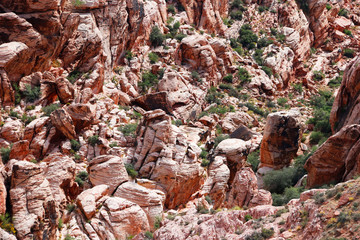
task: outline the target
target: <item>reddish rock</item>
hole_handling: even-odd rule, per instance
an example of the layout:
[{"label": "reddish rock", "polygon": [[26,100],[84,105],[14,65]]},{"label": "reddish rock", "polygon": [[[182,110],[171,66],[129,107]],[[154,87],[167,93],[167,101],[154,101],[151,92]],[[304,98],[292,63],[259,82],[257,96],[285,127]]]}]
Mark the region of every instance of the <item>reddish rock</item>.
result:
[{"label": "reddish rock", "polygon": [[329,183],[333,181],[338,182],[350,178],[355,175],[360,173],[360,162],[358,152],[360,148],[360,125],[348,125],[332,136],[324,143],[320,147],[307,161],[304,167],[308,171],[307,184],[308,187],[320,186]]},{"label": "reddish rock", "polygon": [[11,159],[23,160],[29,153],[29,141],[27,140],[22,140],[13,144],[12,149],[11,147],[10,158]]},{"label": "reddish rock", "polygon": [[5,214],[6,210],[6,204],[7,192],[5,184],[5,179],[3,175],[3,166],[0,166],[0,199],[0,214]]},{"label": "reddish rock", "polygon": [[22,139],[24,135],[23,128],[23,123],[18,119],[14,120],[10,118],[7,118],[5,122],[1,129],[0,134],[1,137],[10,142],[16,142]]},{"label": "reddish rock", "polygon": [[277,169],[281,168],[290,164],[291,160],[295,157],[299,147],[302,134],[302,127],[300,121],[299,122],[300,113],[296,111],[291,110],[289,111],[285,111],[274,113],[269,114],[267,118],[260,150],[261,166],[265,166]]},{"label": "reddish rock", "polygon": [[6,73],[4,70],[0,70],[0,104],[3,106],[13,105],[15,101],[15,93],[13,89]]},{"label": "reddish rock", "polygon": [[72,119],[68,112],[65,109],[61,108],[52,112],[50,116],[52,125],[58,130],[66,137],[70,139],[74,139],[76,136],[75,127]]}]

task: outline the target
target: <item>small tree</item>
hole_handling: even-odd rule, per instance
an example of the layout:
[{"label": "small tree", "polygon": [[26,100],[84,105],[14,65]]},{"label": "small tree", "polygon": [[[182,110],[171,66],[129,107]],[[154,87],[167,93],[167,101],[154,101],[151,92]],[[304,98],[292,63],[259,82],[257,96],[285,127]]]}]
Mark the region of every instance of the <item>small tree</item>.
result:
[{"label": "small tree", "polygon": [[151,31],[150,35],[150,39],[151,45],[155,47],[160,46],[162,45],[164,40],[165,40],[165,37],[157,26],[154,26]]}]

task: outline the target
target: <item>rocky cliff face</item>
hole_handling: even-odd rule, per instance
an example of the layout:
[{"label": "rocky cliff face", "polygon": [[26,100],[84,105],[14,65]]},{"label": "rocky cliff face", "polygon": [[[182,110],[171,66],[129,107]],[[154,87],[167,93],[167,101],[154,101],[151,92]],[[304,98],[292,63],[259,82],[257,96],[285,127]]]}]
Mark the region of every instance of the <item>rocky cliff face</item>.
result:
[{"label": "rocky cliff face", "polygon": [[[146,0],[3,0],[0,4],[0,208],[0,239],[261,239],[273,238],[312,239],[337,237],[358,238],[358,180],[351,180],[360,173],[358,154],[359,150],[358,93],[359,68],[360,6],[356,1],[290,1]],[[309,188],[346,181],[328,190]]]}]

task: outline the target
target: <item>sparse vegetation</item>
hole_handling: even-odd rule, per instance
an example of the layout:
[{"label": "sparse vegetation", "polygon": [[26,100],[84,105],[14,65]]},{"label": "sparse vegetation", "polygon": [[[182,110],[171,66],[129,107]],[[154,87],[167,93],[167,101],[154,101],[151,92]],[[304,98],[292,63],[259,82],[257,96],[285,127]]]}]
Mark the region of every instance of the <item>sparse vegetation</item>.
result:
[{"label": "sparse vegetation", "polygon": [[92,135],[94,136],[90,136],[88,139],[88,143],[92,146],[96,146],[95,145],[100,143],[99,136],[97,135]]},{"label": "sparse vegetation", "polygon": [[32,87],[31,85],[27,85],[26,84],[25,89],[22,93],[24,96],[26,101],[29,102],[33,102],[39,98],[41,94],[40,88],[41,87],[37,86]]},{"label": "sparse vegetation", "polygon": [[75,183],[76,181],[81,188],[88,179],[88,175],[87,171],[81,171],[76,175],[75,179]]},{"label": "sparse vegetation", "polygon": [[10,233],[15,235],[16,231],[13,224],[12,219],[12,218],[9,213],[5,213],[0,215],[0,227],[6,231]]},{"label": "sparse vegetation", "polygon": [[150,52],[148,56],[151,64],[155,64],[157,61],[158,63],[159,57],[156,53]]},{"label": "sparse vegetation", "polygon": [[224,77],[223,76],[223,81],[229,83],[233,83],[233,75],[229,74],[227,75]]},{"label": "sparse vegetation", "polygon": [[44,116],[50,116],[52,112],[58,109],[59,107],[60,109],[60,105],[58,104],[51,104],[42,108],[42,112],[44,113]]},{"label": "sparse vegetation", "polygon": [[247,156],[247,162],[250,163],[253,171],[256,172],[258,168],[258,166],[260,162],[260,153],[258,149],[257,151],[255,151],[251,153]]},{"label": "sparse vegetation", "polygon": [[151,31],[150,35],[150,39],[151,45],[155,47],[160,46],[162,45],[165,39],[165,37],[157,26],[154,26]]},{"label": "sparse vegetation", "polygon": [[240,34],[240,43],[241,43],[243,47],[250,49],[255,48],[256,44],[258,40],[258,36],[251,30],[251,26],[248,24],[244,24],[241,28],[239,32]]},{"label": "sparse vegetation", "polygon": [[142,81],[138,83],[138,85],[142,92],[145,92],[150,88],[154,86],[158,83],[158,77],[154,74],[151,72],[149,71],[142,74]]},{"label": "sparse vegetation", "polygon": [[5,165],[10,159],[11,146],[6,148],[1,148],[0,151],[1,156],[2,160],[2,161]]},{"label": "sparse vegetation", "polygon": [[138,173],[134,168],[135,167],[131,164],[125,164],[125,167],[128,174],[131,178],[135,179],[137,177]]},{"label": "sparse vegetation", "polygon": [[325,75],[320,71],[314,71],[313,74],[313,80],[316,81],[320,81],[324,79],[325,77]]},{"label": "sparse vegetation", "polygon": [[137,123],[132,123],[128,124],[118,127],[118,130],[122,132],[124,135],[125,136],[130,136],[135,137],[136,130],[138,125]]},{"label": "sparse vegetation", "polygon": [[71,149],[75,152],[76,152],[80,149],[81,145],[80,144],[77,140],[73,139],[70,140],[71,145]]},{"label": "sparse vegetation", "polygon": [[349,58],[353,58],[355,55],[354,50],[346,48],[344,50],[344,56],[348,57]]},{"label": "sparse vegetation", "polygon": [[347,18],[349,13],[348,10],[347,10],[343,8],[341,8],[338,13],[339,16],[342,16]]}]

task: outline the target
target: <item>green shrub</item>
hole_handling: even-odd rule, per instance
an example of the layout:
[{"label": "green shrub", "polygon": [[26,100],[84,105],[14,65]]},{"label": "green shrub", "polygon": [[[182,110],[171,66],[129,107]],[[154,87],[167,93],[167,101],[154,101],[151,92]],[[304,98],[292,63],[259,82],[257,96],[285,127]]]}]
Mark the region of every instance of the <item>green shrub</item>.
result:
[{"label": "green shrub", "polygon": [[99,141],[99,136],[97,135],[92,135],[94,136],[90,136],[88,139],[88,143],[92,146],[96,146],[94,145],[99,144],[100,140]]},{"label": "green shrub", "polygon": [[266,47],[272,43],[272,40],[270,40],[265,37],[264,37],[260,39],[259,40],[257,44],[257,47],[260,48]]},{"label": "green shrub", "polygon": [[248,214],[247,213],[244,217],[245,222],[249,221],[250,220],[254,218],[250,215]]},{"label": "green shrub", "polygon": [[176,13],[174,5],[168,5],[167,10],[168,14],[169,13],[175,14]]},{"label": "green shrub", "polygon": [[340,75],[333,79],[329,81],[328,86],[332,88],[336,88],[340,86],[343,78],[342,72]]},{"label": "green shrub", "polygon": [[63,227],[63,220],[60,218],[58,222],[58,228],[60,231]]},{"label": "green shrub", "polygon": [[192,71],[191,74],[192,79],[198,81],[200,80],[200,76],[198,72],[196,71]]},{"label": "green shrub", "polygon": [[109,147],[114,148],[114,147],[118,147],[118,143],[116,142],[111,142],[109,145]]},{"label": "green shrub", "polygon": [[187,37],[187,35],[182,33],[180,33],[176,35],[175,38],[177,40],[180,42],[181,42],[183,38]]},{"label": "green shrub", "polygon": [[202,148],[201,150],[202,150],[199,156],[201,159],[207,159],[208,153],[206,150],[207,149]]},{"label": "green shrub", "polygon": [[291,167],[285,167],[287,168],[282,168],[284,169],[270,171],[265,174],[263,179],[265,188],[266,189],[273,193],[280,193],[284,192],[285,188],[289,187],[293,185],[293,176],[295,175],[296,169]]},{"label": "green shrub", "polygon": [[75,204],[68,204],[66,207],[66,208],[68,212],[69,213],[73,212],[75,210],[76,206]]},{"label": "green shrub", "polygon": [[126,50],[125,54],[125,58],[129,61],[133,58],[133,54],[130,50]]},{"label": "green shrub", "polygon": [[346,48],[344,50],[344,56],[348,57],[349,58],[353,58],[355,55],[354,50]]},{"label": "green shrub", "polygon": [[283,34],[277,34],[276,36],[276,40],[281,43],[284,43],[286,38],[287,37]]},{"label": "green shrub", "polygon": [[15,94],[14,98],[15,96],[15,105],[18,105],[21,101],[21,96],[19,87],[18,83],[12,82],[11,85],[12,83],[12,87],[15,93],[14,96]]},{"label": "green shrub", "polygon": [[182,120],[180,119],[175,119],[177,120],[173,120],[172,123],[174,125],[178,127],[182,125]]},{"label": "green shrub", "polygon": [[267,229],[263,228],[261,231],[261,236],[266,239],[272,237],[274,234],[274,230],[273,228],[269,229]]},{"label": "green shrub", "polygon": [[249,102],[245,103],[245,105],[249,110],[254,112],[254,113],[264,117],[266,117],[268,114],[269,113],[261,109],[253,104]]},{"label": "green shrub", "polygon": [[207,167],[210,163],[210,161],[206,159],[202,159],[201,166],[203,167]]},{"label": "green shrub", "polygon": [[241,43],[243,47],[250,49],[254,48],[256,43],[257,43],[258,39],[257,35],[253,33],[252,29],[251,31],[251,26],[248,24],[244,24],[241,28],[239,32],[240,34],[240,43]]},{"label": "green shrub", "polygon": [[315,201],[315,203],[319,205],[319,204],[323,204],[326,200],[324,196],[326,195],[323,193],[316,193],[313,197]]},{"label": "green shrub", "polygon": [[210,204],[214,203],[212,201],[212,200],[208,194],[206,197],[205,195],[205,200]]},{"label": "green shrub", "polygon": [[85,171],[81,171],[76,175],[75,179],[75,183],[76,181],[81,188],[84,184],[84,182],[88,180],[88,173]]},{"label": "green shrub", "polygon": [[216,148],[219,143],[224,140],[229,138],[229,136],[227,135],[222,134],[218,136],[214,139],[214,148]]},{"label": "green shrub", "polygon": [[276,28],[270,28],[271,35],[276,36],[278,33]]},{"label": "green shrub", "polygon": [[230,14],[231,19],[237,20],[241,21],[243,16],[242,15],[242,11],[238,10],[233,10],[235,11],[231,11]]},{"label": "green shrub", "polygon": [[237,78],[239,79],[241,83],[247,83],[251,82],[251,76],[247,70],[245,68],[239,67],[238,70],[237,74]]},{"label": "green shrub", "polygon": [[32,122],[32,121],[36,119],[36,116],[31,116],[31,117],[25,114],[23,114],[21,118],[22,122],[24,122],[25,126]]},{"label": "green shrub", "polygon": [[27,102],[33,102],[39,98],[41,94],[40,89],[40,87],[36,86],[35,87],[31,87],[31,85],[27,85],[26,84],[25,89],[22,93],[24,96]]},{"label": "green shrub", "polygon": [[208,102],[206,103],[213,104],[211,103],[221,104],[221,100],[220,99],[224,97],[221,93],[217,91],[216,87],[211,87],[209,90],[209,91],[206,96],[205,99]]},{"label": "green shrub", "polygon": [[308,0],[296,0],[296,1],[299,5],[300,9],[302,9],[305,14],[309,13],[309,7]]},{"label": "green shrub", "polygon": [[228,83],[232,83],[233,81],[233,75],[231,74],[226,75],[224,78],[223,76],[223,81]]},{"label": "green shrub", "polygon": [[351,31],[347,29],[344,29],[344,33],[349,36],[353,36]]},{"label": "green shrub", "polygon": [[318,144],[320,140],[324,137],[323,133],[315,131],[311,133],[310,138],[310,143],[313,144]]},{"label": "green shrub", "polygon": [[287,188],[285,188],[284,193],[280,194],[276,193],[272,193],[273,205],[276,206],[282,206],[287,204],[290,200],[299,198],[301,193],[303,190],[303,188],[289,187]]},{"label": "green shrub", "polygon": [[349,13],[348,10],[347,10],[343,8],[341,8],[338,14],[340,16],[346,17],[347,18]]},{"label": "green shrub", "polygon": [[301,87],[303,87],[302,83],[296,83],[298,84],[293,84],[293,87],[295,91],[301,94],[303,92],[303,88]]},{"label": "green shrub", "polygon": [[258,11],[261,13],[265,11],[268,11],[269,8],[265,6],[262,6],[262,5],[258,7]]},{"label": "green shrub", "polygon": [[149,240],[152,240],[153,238],[153,233],[149,231],[146,231],[145,234],[145,238]]},{"label": "green shrub", "polygon": [[51,104],[42,108],[42,112],[44,113],[44,116],[50,116],[53,111],[57,110],[60,106],[59,104]]},{"label": "green shrub", "polygon": [[7,148],[2,148],[1,147],[0,152],[1,155],[2,161],[5,165],[10,159],[11,146]]},{"label": "green shrub", "polygon": [[85,4],[85,2],[81,0],[73,0],[72,2],[73,6],[78,7],[83,6],[81,5]]},{"label": "green shrub", "polygon": [[72,238],[70,234],[66,234],[65,239],[66,240],[76,240],[73,236]]},{"label": "green shrub", "polygon": [[151,64],[152,64],[156,63],[159,59],[159,56],[155,53],[152,52],[148,54],[149,59]]},{"label": "green shrub", "polygon": [[260,49],[256,49],[254,55],[253,53],[253,57],[256,63],[261,66],[262,65],[263,65],[264,60],[262,56],[263,55],[263,51]]},{"label": "green shrub", "polygon": [[19,118],[18,113],[12,110],[10,110],[10,112],[9,116],[12,117]]},{"label": "green shrub", "polygon": [[77,140],[73,139],[70,140],[71,145],[71,149],[75,152],[76,152],[80,149],[81,145],[80,144]]},{"label": "green shrub", "polygon": [[285,105],[288,101],[288,99],[284,98],[281,98],[277,99],[277,101],[278,105],[284,107]]},{"label": "green shrub", "polygon": [[160,46],[162,45],[164,40],[165,40],[165,36],[161,33],[160,29],[156,26],[153,26],[150,35],[150,39],[151,45],[155,47]]},{"label": "green shrub", "polygon": [[210,213],[209,212],[209,211],[204,205],[200,204],[198,205],[197,206],[197,213],[204,214]]},{"label": "green shrub", "polygon": [[16,231],[13,224],[12,219],[12,218],[9,213],[5,213],[0,215],[0,227],[6,231],[10,233],[15,235]]},{"label": "green shrub", "polygon": [[131,178],[135,179],[137,177],[138,173],[134,168],[135,167],[131,164],[125,164],[125,167],[128,174]]},{"label": "green shrub", "polygon": [[142,74],[142,81],[138,83],[138,85],[142,92],[146,92],[148,89],[152,87],[158,83],[158,79],[157,76],[149,71]]},{"label": "green shrub", "polygon": [[68,74],[67,78],[73,85],[83,74],[83,73],[75,69],[76,70],[74,70]]},{"label": "green shrub", "polygon": [[154,227],[155,229],[159,229],[161,226],[162,217],[160,216],[156,216],[155,218]]},{"label": "green shrub", "polygon": [[332,9],[332,6],[330,4],[326,4],[326,8],[328,11]]},{"label": "green shrub", "polygon": [[272,75],[272,69],[266,66],[262,66],[261,68],[270,78]]},{"label": "green shrub", "polygon": [[350,219],[349,215],[344,212],[340,212],[340,215],[338,216],[337,223],[341,226],[345,224],[346,222],[350,221]]},{"label": "green shrub", "polygon": [[255,151],[251,153],[247,156],[247,162],[250,163],[253,171],[256,172],[258,168],[258,166],[260,162],[260,153],[258,149],[257,151]]},{"label": "green shrub", "polygon": [[130,136],[135,137],[136,135],[136,131],[138,124],[136,123],[131,123],[133,124],[128,124],[118,127],[118,130],[122,132],[124,135],[125,136]]},{"label": "green shrub", "polygon": [[325,75],[320,71],[314,71],[313,74],[313,78],[312,76],[313,80],[318,81],[320,81],[324,79],[325,77]]}]

